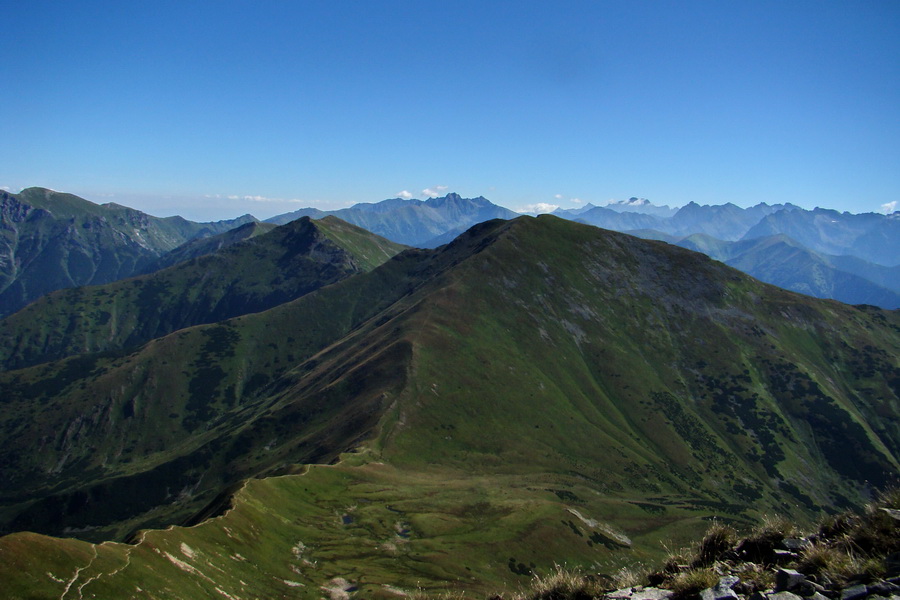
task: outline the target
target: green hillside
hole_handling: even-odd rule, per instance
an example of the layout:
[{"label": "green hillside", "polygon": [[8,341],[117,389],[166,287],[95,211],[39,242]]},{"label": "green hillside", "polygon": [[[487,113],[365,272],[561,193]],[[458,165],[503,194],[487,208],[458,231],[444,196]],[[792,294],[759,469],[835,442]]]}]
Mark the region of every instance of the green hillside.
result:
[{"label": "green hillside", "polygon": [[179,217],[157,218],[133,209],[114,204],[98,205],[73,195],[40,188],[28,188],[16,195],[0,190],[0,317],[13,313],[26,304],[54,290],[82,285],[103,284],[136,274],[159,256],[190,240],[220,233],[254,220],[249,214],[238,219],[210,223],[195,223]]},{"label": "green hillside", "polygon": [[[808,298],[769,286],[697,253],[546,216],[484,223],[438,251],[407,251],[378,267],[264,312],[176,332],[124,356],[89,355],[2,374],[2,436],[3,523],[7,530],[30,530],[93,539],[124,538],[134,527],[161,526],[228,513],[195,526],[138,534],[133,545],[59,541],[21,532],[0,539],[1,577],[35,597],[113,597],[143,592],[159,598],[322,596],[395,597],[418,587],[496,590],[550,569],[554,563],[617,566],[660,556],[663,542],[677,544],[702,532],[712,516],[741,527],[764,513],[780,513],[802,523],[823,511],[858,505],[897,474],[900,449],[900,313]],[[305,468],[301,463],[330,463],[345,453],[340,464]],[[280,475],[243,484],[247,476]]]},{"label": "green hillside", "polygon": [[[242,237],[243,231],[228,232],[191,245],[194,249],[224,247],[217,251],[150,274],[99,286],[75,288],[51,293],[0,322],[0,365],[5,369],[18,368],[77,354],[112,351],[136,346],[188,326],[219,321],[251,312],[258,312],[291,300],[356,273],[372,269],[400,251],[403,247],[333,218],[315,222],[305,218],[235,243],[229,243],[232,237]],[[249,224],[239,229],[257,228],[258,224]]]},{"label": "green hillside", "polygon": [[223,233],[213,236],[192,240],[164,254],[147,266],[143,272],[147,273],[157,271],[185,261],[215,253],[227,247],[243,241],[272,231],[277,225],[269,223],[255,221],[245,224]]}]

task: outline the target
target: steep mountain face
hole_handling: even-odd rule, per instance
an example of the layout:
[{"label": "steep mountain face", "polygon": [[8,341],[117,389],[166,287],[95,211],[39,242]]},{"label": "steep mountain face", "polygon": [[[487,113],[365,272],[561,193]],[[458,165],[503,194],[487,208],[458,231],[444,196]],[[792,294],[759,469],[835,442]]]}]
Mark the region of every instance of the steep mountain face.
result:
[{"label": "steep mountain face", "polygon": [[836,255],[851,255],[879,265],[890,266],[900,265],[900,212],[885,216],[873,213],[858,214],[844,213],[827,209],[817,208],[811,211],[785,211],[769,215],[748,231],[744,237],[748,239],[779,234],[784,234],[810,249],[822,253]]},{"label": "steep mountain face", "polygon": [[[402,244],[418,247],[428,248],[440,246],[473,225],[492,219],[510,219],[519,216],[514,212],[494,204],[482,197],[474,198],[463,198],[457,194],[452,193],[442,197],[429,199],[425,201],[395,198],[376,203],[361,203],[348,208],[319,214],[323,216],[329,214]],[[274,217],[266,221],[280,224],[309,213],[300,211]],[[312,215],[314,219],[320,216]]]},{"label": "steep mountain face", "polygon": [[870,304],[888,309],[900,309],[900,267],[891,268],[873,264],[853,257],[838,257],[825,255],[811,251],[784,235],[779,235],[734,242],[726,242],[702,235],[693,235],[674,242],[683,247],[702,252],[761,280],[783,288],[821,298],[829,298],[850,304]]},{"label": "steep mountain face", "polygon": [[[357,273],[372,269],[402,250],[401,246],[330,216],[317,222],[305,217],[283,226],[248,224],[231,232],[194,242],[173,251],[176,256],[199,254],[197,258],[154,273],[104,285],[62,290],[49,294],[0,322],[0,365],[3,369],[20,368],[77,354],[112,351],[135,346],[185,327],[220,321],[244,314],[266,310]],[[261,229],[269,232],[245,238],[248,234]]]},{"label": "steep mountain face", "polygon": [[652,204],[648,199],[633,197],[629,199],[610,203],[605,207],[618,212],[634,212],[646,214],[664,218],[672,217],[678,211],[666,205],[660,206]]},{"label": "steep mountain face", "polygon": [[414,587],[417,581],[508,582],[560,560],[575,564],[645,556],[665,537],[699,526],[711,515],[738,524],[767,511],[803,519],[821,509],[858,504],[897,473],[900,451],[900,313],[813,299],[768,286],[695,252],[545,216],[483,223],[438,251],[408,250],[378,267],[264,312],[179,331],[127,354],[82,356],[0,375],[0,432],[9,443],[1,450],[2,518],[5,529],[76,533],[96,540],[123,535],[138,525],[177,523],[247,476],[296,472],[298,462],[327,462],[353,449],[340,465],[249,484],[235,496],[231,512],[202,526],[144,535],[137,546],[84,546],[21,534],[0,539],[0,551],[31,557],[37,548],[58,560],[47,579],[47,566],[36,561],[33,574],[58,596],[64,585],[97,568],[100,587],[185,597],[221,590],[232,595],[275,594],[274,586],[313,598],[341,576],[372,596],[389,584]]},{"label": "steep mountain face", "polygon": [[729,202],[723,205],[701,205],[691,202],[680,209],[663,228],[662,231],[677,235],[687,235],[697,233],[703,233],[722,240],[731,241],[739,240],[762,219],[768,215],[783,212],[791,212],[797,208],[792,205],[769,205],[761,203],[744,210]]},{"label": "steep mountain face", "polygon": [[617,211],[604,207],[595,207],[576,216],[574,220],[584,223],[617,231],[625,231],[639,229],[657,229],[664,226],[664,221],[658,217],[637,212]]},{"label": "steep mountain face", "polygon": [[220,233],[253,220],[249,215],[234,220],[211,223],[194,223],[178,217],[160,219],[132,209],[114,204],[98,205],[74,196],[40,188],[28,188],[16,195],[0,191],[0,316],[10,314],[36,298],[55,290],[74,286],[106,283],[137,273],[158,256],[192,239]]}]

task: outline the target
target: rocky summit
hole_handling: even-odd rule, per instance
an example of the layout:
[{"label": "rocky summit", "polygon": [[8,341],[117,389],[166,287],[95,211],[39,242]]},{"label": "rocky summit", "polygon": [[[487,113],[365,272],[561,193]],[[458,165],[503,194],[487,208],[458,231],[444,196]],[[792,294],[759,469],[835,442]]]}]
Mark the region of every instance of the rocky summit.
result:
[{"label": "rocky summit", "polygon": [[[900,509],[900,489],[884,494],[860,513],[848,512],[823,518],[813,533],[802,534],[795,525],[784,519],[769,518],[757,525],[749,535],[739,538],[735,529],[715,522],[696,546],[671,553],[660,569],[639,573],[627,568],[612,576],[594,573],[568,572],[560,568],[546,577],[536,577],[530,589],[515,595],[516,600],[554,599],[559,600],[592,599],[615,600],[885,600],[900,599]],[[604,589],[606,582],[634,579],[624,587]]]}]

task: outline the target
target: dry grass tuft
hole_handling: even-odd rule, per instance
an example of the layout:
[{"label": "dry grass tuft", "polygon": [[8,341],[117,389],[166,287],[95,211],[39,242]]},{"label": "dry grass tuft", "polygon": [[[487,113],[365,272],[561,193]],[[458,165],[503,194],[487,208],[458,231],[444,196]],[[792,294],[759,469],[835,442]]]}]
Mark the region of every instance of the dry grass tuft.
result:
[{"label": "dry grass tuft", "polygon": [[622,567],[613,575],[610,581],[610,585],[617,589],[628,588],[647,584],[649,569],[640,563],[636,565]]},{"label": "dry grass tuft", "polygon": [[738,535],[735,529],[729,526],[714,521],[699,544],[696,557],[693,562],[694,566],[708,566],[721,559],[727,552],[731,551],[738,541]]},{"label": "dry grass tuft", "polygon": [[678,574],[667,583],[666,587],[674,592],[675,598],[688,598],[696,596],[703,590],[714,586],[718,583],[719,575],[713,568],[707,567],[705,568],[697,568],[684,572]]},{"label": "dry grass tuft", "polygon": [[569,570],[559,565],[555,565],[554,571],[544,577],[535,575],[528,589],[515,596],[512,600],[592,600],[601,596],[604,590],[595,578],[588,576],[577,570]]},{"label": "dry grass tuft", "polygon": [[833,546],[826,544],[816,543],[804,549],[796,569],[806,574],[823,575],[835,583],[841,583],[856,572],[856,562],[850,554]]},{"label": "dry grass tuft", "polygon": [[786,538],[797,536],[800,533],[795,523],[787,518],[779,515],[764,515],[761,524],[754,529],[749,537],[757,540],[771,542],[778,542]]}]

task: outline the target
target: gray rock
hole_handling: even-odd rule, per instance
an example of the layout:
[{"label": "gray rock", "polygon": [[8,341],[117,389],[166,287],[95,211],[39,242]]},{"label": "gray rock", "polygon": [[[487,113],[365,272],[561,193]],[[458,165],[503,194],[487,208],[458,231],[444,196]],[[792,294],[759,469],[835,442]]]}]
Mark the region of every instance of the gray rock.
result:
[{"label": "gray rock", "polygon": [[896,520],[900,521],[900,510],[883,507],[880,509],[886,513],[891,517]]},{"label": "gray rock", "polygon": [[841,600],[857,600],[863,598],[868,595],[867,585],[859,584],[843,589],[841,592]]},{"label": "gray rock", "polygon": [[726,600],[739,598],[737,593],[731,589],[740,581],[739,577],[733,576],[724,576],[719,579],[718,584],[714,587],[703,590],[700,594],[702,600]]},{"label": "gray rock", "polygon": [[716,587],[703,590],[700,594],[701,600],[734,600],[738,598],[738,595],[732,589],[720,589],[717,585]]},{"label": "gray rock", "polygon": [[807,600],[829,600],[829,598],[821,593],[820,591],[817,591],[811,595]]},{"label": "gray rock", "polygon": [[806,576],[793,569],[778,569],[775,578],[776,583],[775,588],[776,592],[785,591],[792,591],[799,588],[804,583],[807,581]]},{"label": "gray rock", "polygon": [[667,600],[675,594],[671,591],[653,587],[647,587],[637,586],[630,588],[622,588],[606,594],[607,600]]},{"label": "gray rock", "polygon": [[799,558],[799,554],[795,552],[790,550],[778,549],[773,549],[773,558],[775,562],[781,564],[788,563],[795,559]]},{"label": "gray rock", "polygon": [[787,591],[781,591],[779,592],[770,593],[766,595],[766,600],[802,600],[801,596]]},{"label": "gray rock", "polygon": [[667,600],[675,594],[671,590],[667,590],[651,587],[647,587],[635,592],[632,596],[632,600]]},{"label": "gray rock", "polygon": [[740,582],[740,578],[736,576],[733,575],[729,576],[724,576],[720,578],[718,583],[716,587],[723,589],[729,589],[733,588],[736,584]]},{"label": "gray rock", "polygon": [[789,551],[794,552],[799,552],[809,544],[806,540],[799,538],[785,538],[781,543],[782,548]]},{"label": "gray rock", "polygon": [[893,594],[900,594],[900,585],[887,581],[881,581],[868,586],[867,587],[868,592],[871,596],[873,594],[881,596],[889,596]]}]

